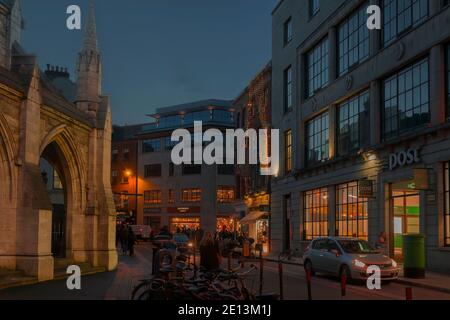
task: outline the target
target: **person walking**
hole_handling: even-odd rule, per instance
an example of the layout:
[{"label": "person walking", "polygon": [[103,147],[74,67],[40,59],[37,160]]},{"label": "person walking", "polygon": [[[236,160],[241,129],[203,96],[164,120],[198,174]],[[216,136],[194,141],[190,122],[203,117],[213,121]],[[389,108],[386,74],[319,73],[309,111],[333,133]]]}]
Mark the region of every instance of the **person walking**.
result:
[{"label": "person walking", "polygon": [[206,269],[207,271],[216,270],[220,268],[221,258],[220,259],[219,248],[217,242],[213,238],[212,233],[208,231],[209,232],[205,232],[204,236],[200,244],[200,266]]},{"label": "person walking", "polygon": [[120,231],[120,236],[119,234],[121,246],[122,252],[123,254],[127,254],[128,248],[128,229],[126,225],[124,224],[122,224]]},{"label": "person walking", "polygon": [[128,228],[128,249],[130,257],[133,257],[134,255],[134,246],[136,242],[136,238],[135,234],[130,226]]}]

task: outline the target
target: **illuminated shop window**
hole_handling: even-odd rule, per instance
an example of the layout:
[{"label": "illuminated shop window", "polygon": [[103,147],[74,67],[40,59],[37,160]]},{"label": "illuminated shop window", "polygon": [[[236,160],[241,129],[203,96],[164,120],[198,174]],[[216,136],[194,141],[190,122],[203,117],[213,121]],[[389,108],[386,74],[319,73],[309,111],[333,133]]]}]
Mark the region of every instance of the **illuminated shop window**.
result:
[{"label": "illuminated shop window", "polygon": [[217,201],[221,203],[229,203],[234,201],[235,199],[235,188],[231,186],[220,186],[217,191]]},{"label": "illuminated shop window", "polygon": [[310,240],[319,237],[328,236],[328,192],[327,188],[323,188],[304,192],[304,240]]},{"label": "illuminated shop window", "polygon": [[336,187],[337,196],[336,201],[336,226],[337,236],[348,237],[354,237],[366,240],[368,239],[368,199],[359,196],[359,189],[358,182],[350,182],[352,183],[341,184]]},{"label": "illuminated shop window", "polygon": [[201,202],[202,190],[197,188],[192,188],[190,189],[183,189],[182,192],[182,202]]}]

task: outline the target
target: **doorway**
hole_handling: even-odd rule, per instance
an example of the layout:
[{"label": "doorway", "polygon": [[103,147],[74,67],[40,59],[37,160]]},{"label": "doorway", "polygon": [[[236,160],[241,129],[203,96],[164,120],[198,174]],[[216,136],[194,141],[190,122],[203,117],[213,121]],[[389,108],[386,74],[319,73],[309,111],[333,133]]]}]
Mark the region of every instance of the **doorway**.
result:
[{"label": "doorway", "polygon": [[412,182],[403,182],[399,183],[396,183],[392,185],[391,199],[393,224],[394,258],[402,262],[403,259],[403,239],[404,235],[420,233],[420,195],[419,191],[413,189],[414,185]]}]

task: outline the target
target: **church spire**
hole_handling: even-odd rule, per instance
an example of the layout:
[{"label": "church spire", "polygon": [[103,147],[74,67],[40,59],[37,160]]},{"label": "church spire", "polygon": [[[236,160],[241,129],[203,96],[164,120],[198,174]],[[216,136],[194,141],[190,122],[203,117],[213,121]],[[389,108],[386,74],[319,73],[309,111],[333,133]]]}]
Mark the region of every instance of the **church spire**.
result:
[{"label": "church spire", "polygon": [[88,14],[86,22],[82,48],[78,56],[77,69],[77,86],[76,103],[78,108],[93,117],[95,117],[99,107],[101,91],[102,71],[101,60],[101,56],[98,49],[95,15],[93,0],[90,0]]},{"label": "church spire", "polygon": [[96,29],[96,24],[95,13],[94,4],[93,0],[90,0],[89,3],[88,15],[85,34],[84,35],[84,40],[83,49],[86,50],[97,52],[98,50],[97,34]]}]

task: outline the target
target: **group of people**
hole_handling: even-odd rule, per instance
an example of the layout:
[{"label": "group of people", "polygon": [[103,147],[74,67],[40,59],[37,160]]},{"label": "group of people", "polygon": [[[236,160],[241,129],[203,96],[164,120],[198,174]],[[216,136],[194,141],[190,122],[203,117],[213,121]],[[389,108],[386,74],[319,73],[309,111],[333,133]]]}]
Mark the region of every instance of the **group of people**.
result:
[{"label": "group of people", "polygon": [[120,244],[122,253],[125,255],[129,254],[130,258],[134,256],[134,246],[136,242],[136,236],[134,232],[131,227],[125,223],[122,223],[117,225],[116,234],[116,248],[120,242]]}]

